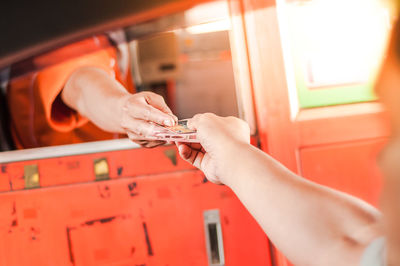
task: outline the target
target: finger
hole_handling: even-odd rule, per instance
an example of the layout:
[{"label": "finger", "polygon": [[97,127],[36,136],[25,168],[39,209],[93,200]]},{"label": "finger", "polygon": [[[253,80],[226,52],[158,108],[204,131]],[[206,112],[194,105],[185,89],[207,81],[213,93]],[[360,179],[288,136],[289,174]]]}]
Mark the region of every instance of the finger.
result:
[{"label": "finger", "polygon": [[204,153],[203,153],[199,150],[194,149],[185,144],[180,144],[178,148],[180,156],[185,160],[190,163],[194,166],[199,169],[201,169],[201,164],[204,157]]},{"label": "finger", "polygon": [[126,109],[127,109],[128,115],[134,118],[146,121],[151,121],[158,124],[168,126],[173,126],[175,123],[174,118],[167,114],[149,105],[145,104],[129,104]]},{"label": "finger", "polygon": [[144,138],[136,134],[131,132],[127,132],[127,135],[130,140],[135,143],[141,146],[145,145],[148,141],[143,139]]},{"label": "finger", "polygon": [[143,147],[150,148],[156,147],[161,145],[165,144],[165,141],[157,140],[153,140],[143,139],[143,136],[141,136],[132,132],[128,131],[127,134],[130,140],[138,144]]},{"label": "finger", "polygon": [[133,133],[139,137],[141,139],[148,138],[146,139],[153,137],[154,135],[154,139],[156,139],[155,135],[157,131],[157,127],[155,125],[145,121],[137,119],[131,119],[131,123],[124,123],[122,126],[125,131]]},{"label": "finger", "polygon": [[206,153],[206,151],[202,146],[200,150],[202,153]]},{"label": "finger", "polygon": [[141,146],[148,148],[154,148],[165,144],[167,142],[163,141],[157,140],[153,140],[151,141],[147,141],[147,143]]},{"label": "finger", "polygon": [[157,94],[148,92],[144,95],[146,102],[150,105],[165,113],[170,114],[174,119],[176,121],[178,120],[176,116],[174,115],[173,114],[171,110],[167,105],[163,97]]},{"label": "finger", "polygon": [[180,156],[185,160],[189,159],[191,155],[192,151],[188,145],[182,143],[178,143],[175,145],[177,145]]},{"label": "finger", "polygon": [[196,114],[193,118],[189,119],[187,124],[188,128],[195,130],[196,130],[205,122],[207,122],[207,119],[204,118],[206,118],[211,114],[207,113],[204,113],[206,114]]},{"label": "finger", "polygon": [[185,144],[191,148],[191,149],[201,151],[202,147],[203,146],[199,143],[187,143]]},{"label": "finger", "polygon": [[154,148],[164,144],[166,143],[163,141],[157,141],[141,140],[131,140],[135,143],[141,146],[141,147],[150,148]]},{"label": "finger", "polygon": [[126,133],[129,139],[141,145],[143,145],[141,144],[147,142],[150,140],[147,140],[142,136],[131,131],[127,131]]},{"label": "finger", "polygon": [[161,96],[157,94],[149,92],[148,92],[144,94],[144,97],[147,103],[152,106],[158,109],[163,112],[172,114],[172,112],[165,102],[164,98]]},{"label": "finger", "polygon": [[188,143],[182,142],[176,141],[178,142],[175,142],[177,147],[179,148],[180,145],[185,145],[189,147],[191,149],[199,151],[205,152],[205,151],[201,145],[200,143]]},{"label": "finger", "polygon": [[197,127],[196,126],[200,115],[195,115],[193,118],[189,119],[188,119],[187,123],[187,127],[192,130],[197,130]]}]

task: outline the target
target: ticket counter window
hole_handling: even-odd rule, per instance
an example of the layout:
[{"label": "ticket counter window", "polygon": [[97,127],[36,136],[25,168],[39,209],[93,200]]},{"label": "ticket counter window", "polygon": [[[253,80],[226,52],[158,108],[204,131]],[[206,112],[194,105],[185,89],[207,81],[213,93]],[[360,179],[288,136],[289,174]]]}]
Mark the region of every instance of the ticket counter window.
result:
[{"label": "ticket counter window", "polygon": [[[65,45],[16,63],[1,71],[2,96],[2,107],[8,106],[7,110],[2,110],[2,141],[2,150],[40,147],[121,138],[125,135],[100,132],[93,138],[87,137],[87,132],[81,129],[87,126],[85,118],[67,108],[62,102],[60,94],[65,82],[73,71],[75,62],[77,68],[83,65],[97,66],[108,71],[131,92],[151,91],[164,97],[167,104],[179,119],[190,118],[198,113],[210,112],[222,116],[239,116],[238,101],[232,64],[229,33],[231,27],[227,2],[222,0],[215,2],[196,6],[186,11],[165,16],[138,24],[88,37]],[[59,141],[46,145],[44,140],[59,137]],[[61,134],[60,135],[42,134],[49,129]],[[71,125],[75,125],[78,132],[73,138],[69,133],[75,130]],[[46,130],[42,129],[45,122],[49,124]],[[52,87],[48,91],[41,86]],[[50,102],[38,103],[44,99]],[[18,126],[24,122],[23,128]]]},{"label": "ticket counter window", "polygon": [[292,79],[292,84],[296,84],[291,94],[297,94],[300,108],[304,108],[372,101],[376,100],[373,90],[373,85],[379,68],[389,31],[391,27],[390,14],[390,8],[386,2],[378,0],[341,0],[337,1],[321,0],[313,0],[311,1],[284,1],[279,5],[282,39],[285,50],[288,79]]},{"label": "ticket counter window", "polygon": [[[226,17],[208,22],[158,33],[132,40],[129,44],[132,57],[132,73],[138,91],[147,90],[163,95],[174,112],[180,118],[189,118],[198,113],[211,112],[223,116],[238,116],[235,88],[235,83],[231,57],[229,34],[229,25],[228,14],[226,9]],[[134,27],[127,32],[134,36],[138,30]],[[191,17],[186,16],[186,21],[190,21]]]}]

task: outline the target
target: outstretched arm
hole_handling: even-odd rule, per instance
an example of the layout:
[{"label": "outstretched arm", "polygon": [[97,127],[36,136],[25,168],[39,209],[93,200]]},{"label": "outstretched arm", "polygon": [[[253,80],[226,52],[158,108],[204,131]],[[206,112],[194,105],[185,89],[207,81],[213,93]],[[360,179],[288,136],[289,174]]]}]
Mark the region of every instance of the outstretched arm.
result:
[{"label": "outstretched arm", "polygon": [[202,146],[191,144],[178,144],[179,150],[182,157],[202,170],[211,181],[228,185],[235,193],[259,223],[272,241],[295,265],[358,265],[362,252],[369,243],[380,234],[378,228],[380,217],[379,212],[367,203],[348,195],[306,180],[291,172],[278,162],[266,154],[249,144],[249,130],[247,124],[237,118],[223,118],[210,114],[195,116],[189,125],[196,129]]},{"label": "outstretched arm", "polygon": [[155,126],[148,122],[164,125],[174,125],[177,119],[172,113],[161,96],[150,92],[145,92],[134,94],[130,94],[123,86],[107,73],[103,70],[95,67],[83,67],[76,70],[69,78],[62,92],[62,99],[67,105],[81,114],[86,117],[99,127],[106,131],[121,133],[127,133],[132,140],[139,140],[144,136],[152,134]]}]

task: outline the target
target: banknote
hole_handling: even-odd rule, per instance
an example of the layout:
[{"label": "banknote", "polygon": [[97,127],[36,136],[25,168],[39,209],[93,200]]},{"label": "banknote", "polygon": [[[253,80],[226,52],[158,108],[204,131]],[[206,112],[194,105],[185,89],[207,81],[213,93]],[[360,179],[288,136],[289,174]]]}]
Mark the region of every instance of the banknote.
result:
[{"label": "banknote", "polygon": [[196,133],[196,131],[188,128],[188,119],[182,119],[184,120],[179,120],[175,126],[168,127],[164,127],[165,129],[174,133],[181,134],[192,134]]},{"label": "banknote", "polygon": [[182,142],[199,143],[199,141],[197,138],[196,134],[185,134],[167,133],[158,133],[160,134],[156,134],[155,137],[158,140],[168,141],[177,142]]},{"label": "banknote", "polygon": [[146,139],[153,140],[174,141],[185,142],[198,143],[197,137],[196,134],[196,130],[189,129],[187,125],[188,121],[188,119],[182,119],[184,120],[179,120],[176,125],[168,127],[168,126],[155,125],[155,127],[154,134],[150,136],[145,137]]}]

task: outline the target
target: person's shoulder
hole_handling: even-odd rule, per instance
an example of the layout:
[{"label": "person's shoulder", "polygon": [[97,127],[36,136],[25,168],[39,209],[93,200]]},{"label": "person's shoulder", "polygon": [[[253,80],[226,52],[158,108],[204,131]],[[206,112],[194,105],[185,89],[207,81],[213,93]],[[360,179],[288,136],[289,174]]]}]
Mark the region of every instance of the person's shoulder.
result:
[{"label": "person's shoulder", "polygon": [[371,242],[371,243],[365,250],[362,256],[360,266],[384,266],[387,264],[385,263],[386,257],[385,259],[386,253],[386,242],[384,237],[380,237]]}]

